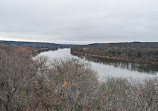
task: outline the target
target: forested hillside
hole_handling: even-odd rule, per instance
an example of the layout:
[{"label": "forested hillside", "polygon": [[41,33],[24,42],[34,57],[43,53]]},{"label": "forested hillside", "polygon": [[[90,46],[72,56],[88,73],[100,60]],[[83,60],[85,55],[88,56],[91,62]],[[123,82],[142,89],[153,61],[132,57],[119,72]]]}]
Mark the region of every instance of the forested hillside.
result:
[{"label": "forested hillside", "polygon": [[34,51],[22,46],[18,47],[13,46],[4,44],[0,44],[0,111],[94,111],[108,111],[106,110],[115,111],[126,111],[124,110],[133,111],[158,111],[158,94],[158,82],[157,78],[150,80],[146,80],[142,83],[136,83],[133,81],[132,83],[125,79],[106,78],[105,82],[100,83],[97,78],[97,73],[86,63],[81,62],[80,60],[72,59],[60,60],[52,61],[50,68],[46,65],[47,61],[47,57],[41,57],[35,60],[32,60],[33,55]]},{"label": "forested hillside", "polygon": [[51,43],[37,42],[29,42],[15,41],[0,41],[0,44],[5,44],[13,46],[19,46],[17,47],[22,46],[29,48],[31,51],[32,49],[37,51],[39,53],[44,51],[53,50],[51,51],[56,50],[59,48],[69,48],[73,45],[65,44],[59,44]]},{"label": "forested hillside", "polygon": [[130,43],[118,43],[100,44],[91,44],[87,46],[81,47],[75,47],[71,48],[71,53],[75,55],[82,55],[89,56],[100,57],[114,59],[118,60],[131,61],[141,62],[148,63],[158,64],[158,43],[150,42],[143,43],[139,42],[132,42]]}]

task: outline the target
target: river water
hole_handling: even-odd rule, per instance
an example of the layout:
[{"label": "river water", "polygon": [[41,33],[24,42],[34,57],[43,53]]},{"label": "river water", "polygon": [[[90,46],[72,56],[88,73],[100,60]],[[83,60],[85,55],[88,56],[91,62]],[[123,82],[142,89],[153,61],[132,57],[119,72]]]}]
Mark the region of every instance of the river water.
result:
[{"label": "river water", "polygon": [[37,57],[42,56],[47,56],[49,59],[49,61],[52,61],[56,59],[60,59],[73,58],[80,59],[80,60],[90,64],[93,70],[94,69],[98,74],[98,79],[101,81],[105,79],[107,77],[114,77],[118,78],[122,77],[124,78],[131,79],[140,80],[148,78],[153,78],[158,77],[158,66],[150,65],[149,64],[133,63],[118,61],[109,60],[105,59],[93,58],[80,57],[72,55],[70,52],[70,48],[66,48],[64,49],[59,49],[55,51],[49,51],[40,53]]}]

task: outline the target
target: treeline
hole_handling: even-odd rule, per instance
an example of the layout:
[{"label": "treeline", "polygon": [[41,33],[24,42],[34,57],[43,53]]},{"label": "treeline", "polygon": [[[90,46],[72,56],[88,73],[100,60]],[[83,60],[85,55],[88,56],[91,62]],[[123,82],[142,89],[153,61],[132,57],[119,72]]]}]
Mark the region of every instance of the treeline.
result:
[{"label": "treeline", "polygon": [[78,55],[80,54],[82,55],[99,57],[115,59],[127,61],[132,61],[148,63],[158,64],[158,43],[145,43],[133,42],[131,43],[118,43],[100,44],[92,44],[87,46],[81,47],[75,47],[71,48],[71,53],[74,54]]},{"label": "treeline", "polygon": [[73,45],[59,44],[52,43],[40,42],[30,42],[16,41],[4,41],[0,40],[0,44],[5,44],[13,46],[19,46],[17,47],[23,46],[29,48],[31,51],[32,49],[37,51],[39,53],[45,51],[53,50],[52,51],[59,49],[57,48],[69,48]]},{"label": "treeline", "polygon": [[[125,61],[112,59],[108,59],[101,57],[94,57],[84,56],[84,57],[86,60],[95,62],[107,65],[112,65],[110,66],[118,67],[123,69],[127,69],[132,71],[136,71],[145,73],[149,73],[155,75],[157,74],[158,70],[158,65],[153,64],[149,64],[134,62]],[[81,54],[79,57],[83,58],[83,57]]]},{"label": "treeline", "polygon": [[46,65],[47,61],[47,57],[42,57],[32,60],[33,55],[33,51],[25,47],[19,47],[13,48],[7,45],[2,44],[4,45],[0,45],[0,111],[157,111],[158,109],[158,79],[146,80],[141,83],[132,83],[125,79],[108,78],[102,83],[99,82],[97,78],[97,74],[88,64],[76,59],[56,60],[51,63],[49,67]]}]

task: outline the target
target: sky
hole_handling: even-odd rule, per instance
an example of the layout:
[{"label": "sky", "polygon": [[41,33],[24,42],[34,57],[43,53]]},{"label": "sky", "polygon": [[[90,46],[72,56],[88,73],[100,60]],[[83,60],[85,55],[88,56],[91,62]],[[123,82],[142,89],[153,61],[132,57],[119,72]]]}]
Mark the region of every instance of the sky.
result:
[{"label": "sky", "polygon": [[158,0],[0,0],[0,40],[28,41],[41,42],[63,43],[82,44],[94,43],[123,42],[141,41],[144,42],[158,42]]}]

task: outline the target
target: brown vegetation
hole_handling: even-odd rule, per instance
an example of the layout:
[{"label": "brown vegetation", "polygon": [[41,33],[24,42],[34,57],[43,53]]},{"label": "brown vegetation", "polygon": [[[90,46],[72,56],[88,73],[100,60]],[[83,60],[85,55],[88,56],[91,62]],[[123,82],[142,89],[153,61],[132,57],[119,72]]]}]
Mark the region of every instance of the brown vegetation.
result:
[{"label": "brown vegetation", "polygon": [[91,67],[87,64],[75,59],[57,60],[52,62],[49,67],[46,64],[48,58],[42,57],[39,58],[35,61],[32,60],[32,51],[31,51],[24,47],[22,47],[15,49],[11,49],[5,45],[1,45],[0,48],[0,110],[3,111],[127,111],[158,111],[158,79],[156,78],[152,80],[146,80],[143,84],[137,83],[131,83],[124,79],[107,78],[107,80],[103,83],[98,82],[97,77],[97,73],[91,69]]},{"label": "brown vegetation", "polygon": [[158,64],[158,43],[112,43],[114,44],[110,43],[112,44],[97,45],[95,46],[91,45],[93,46],[75,47],[71,48],[71,53],[75,55],[82,55],[86,56],[97,57],[108,58],[116,60],[130,61],[139,62],[145,63]]}]

